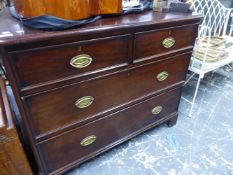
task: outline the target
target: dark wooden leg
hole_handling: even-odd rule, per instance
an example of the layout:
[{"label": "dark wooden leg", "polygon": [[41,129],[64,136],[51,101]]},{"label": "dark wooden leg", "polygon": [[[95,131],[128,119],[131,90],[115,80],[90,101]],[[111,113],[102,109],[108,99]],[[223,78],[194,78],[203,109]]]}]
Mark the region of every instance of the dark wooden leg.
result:
[{"label": "dark wooden leg", "polygon": [[178,114],[177,114],[169,120],[167,122],[168,127],[174,127],[172,126],[176,125],[178,117]]}]

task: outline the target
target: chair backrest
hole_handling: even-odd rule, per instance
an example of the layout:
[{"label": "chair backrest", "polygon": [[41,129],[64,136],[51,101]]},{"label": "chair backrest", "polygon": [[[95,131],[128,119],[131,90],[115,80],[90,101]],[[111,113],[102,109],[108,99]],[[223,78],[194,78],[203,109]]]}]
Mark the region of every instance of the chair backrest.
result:
[{"label": "chair backrest", "polygon": [[208,27],[212,36],[223,36],[228,35],[227,30],[229,20],[232,9],[224,7],[218,0],[193,0],[192,7],[192,9],[196,12],[200,13],[205,16],[201,25],[202,26]]}]

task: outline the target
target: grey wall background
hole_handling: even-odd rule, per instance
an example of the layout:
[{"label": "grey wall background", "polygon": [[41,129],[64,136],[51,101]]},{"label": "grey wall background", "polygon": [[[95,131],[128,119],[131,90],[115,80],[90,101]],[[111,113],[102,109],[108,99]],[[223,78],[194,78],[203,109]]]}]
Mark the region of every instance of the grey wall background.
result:
[{"label": "grey wall background", "polygon": [[219,0],[224,6],[229,7],[233,7],[233,0]]},{"label": "grey wall background", "polygon": [[[224,6],[229,8],[233,8],[233,0],[219,0]],[[228,26],[228,30],[229,30],[231,26],[230,25],[232,24],[232,20],[231,18],[228,24],[229,28]]]}]

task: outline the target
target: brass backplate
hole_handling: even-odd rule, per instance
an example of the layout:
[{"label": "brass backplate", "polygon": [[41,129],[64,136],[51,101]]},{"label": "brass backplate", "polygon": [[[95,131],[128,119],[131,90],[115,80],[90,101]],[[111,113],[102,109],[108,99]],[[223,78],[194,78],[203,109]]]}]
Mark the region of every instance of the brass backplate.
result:
[{"label": "brass backplate", "polygon": [[92,63],[92,59],[90,55],[85,54],[81,54],[81,55],[76,56],[71,59],[70,61],[70,65],[75,68],[80,69],[87,67]]},{"label": "brass backplate", "polygon": [[169,73],[165,71],[162,72],[157,75],[157,80],[159,81],[163,81],[167,79],[169,75]]},{"label": "brass backplate", "polygon": [[163,108],[162,106],[156,106],[156,107],[152,109],[152,113],[153,115],[157,115],[160,114]]},{"label": "brass backplate", "polygon": [[84,97],[83,97],[79,99],[75,102],[75,105],[76,107],[81,109],[86,108],[92,105],[93,101],[94,101],[94,97],[90,96],[86,96]]},{"label": "brass backplate", "polygon": [[89,136],[83,139],[80,143],[80,145],[84,147],[87,146],[91,145],[92,144],[96,141],[97,137],[94,135],[90,135],[92,136]]},{"label": "brass backplate", "polygon": [[175,40],[173,37],[167,37],[169,38],[165,38],[162,43],[163,47],[168,48],[170,48],[174,46],[176,41]]}]

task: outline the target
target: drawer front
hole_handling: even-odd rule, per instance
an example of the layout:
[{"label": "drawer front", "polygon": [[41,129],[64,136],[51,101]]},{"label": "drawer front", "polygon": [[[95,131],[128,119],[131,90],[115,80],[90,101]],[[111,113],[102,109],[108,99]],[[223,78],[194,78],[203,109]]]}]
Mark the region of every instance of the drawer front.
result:
[{"label": "drawer front", "polygon": [[122,65],[127,63],[128,55],[129,36],[127,35],[114,37],[99,39],[88,41],[62,46],[57,46],[52,48],[32,50],[33,51],[24,51],[20,53],[11,53],[11,58],[13,62],[15,73],[21,87],[26,87],[31,85],[35,85],[41,83],[47,83],[50,81],[52,81],[73,76],[79,77],[80,76],[92,74],[95,72],[102,71],[105,69],[111,69],[114,67]]},{"label": "drawer front", "polygon": [[[155,97],[141,103],[135,105],[130,108],[123,110],[118,113],[113,114],[105,118],[92,123],[86,125],[80,128],[74,130],[52,139],[48,141],[43,142],[38,145],[40,152],[48,173],[50,173],[69,164],[74,163],[78,163],[91,157],[91,154],[99,153],[103,149],[108,146],[110,146],[121,139],[130,135],[145,127],[162,120],[166,116],[177,111],[180,95],[180,89],[176,89]],[[160,108],[160,110],[156,110],[155,108]]]},{"label": "drawer front", "polygon": [[135,59],[142,59],[146,57],[154,56],[158,54],[163,54],[169,51],[172,51],[178,49],[184,48],[189,46],[193,46],[196,36],[197,26],[195,25],[189,25],[191,26],[173,28],[162,30],[145,32],[141,33],[137,33],[135,37],[135,54],[134,52]]},{"label": "drawer front", "polygon": [[53,132],[57,130],[83,121],[88,119],[92,119],[100,114],[102,114],[144,96],[161,89],[182,81],[185,79],[185,75],[189,62],[190,54],[184,54],[169,59],[165,61],[155,63],[119,73],[111,76],[104,77],[84,83],[75,85],[61,89],[38,95],[33,96],[26,98],[26,104],[29,110],[30,120],[36,136],[45,135],[50,132]]}]

